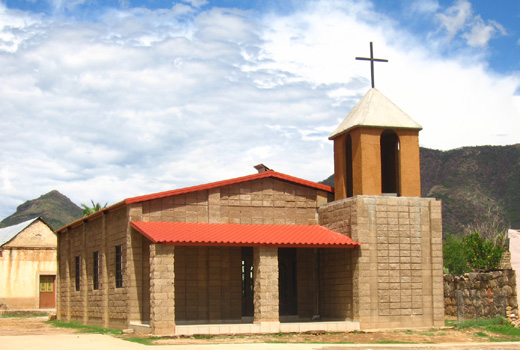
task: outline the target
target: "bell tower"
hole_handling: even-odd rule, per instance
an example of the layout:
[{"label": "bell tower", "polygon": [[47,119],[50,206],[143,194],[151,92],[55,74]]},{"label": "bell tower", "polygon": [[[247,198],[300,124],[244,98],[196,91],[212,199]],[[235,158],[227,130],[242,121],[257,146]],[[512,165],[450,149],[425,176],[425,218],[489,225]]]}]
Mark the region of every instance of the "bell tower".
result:
[{"label": "bell tower", "polygon": [[361,195],[373,195],[394,194],[398,196],[413,197],[421,197],[420,172],[420,163],[418,134],[422,127],[375,88],[371,88],[336,129],[329,138],[334,141],[335,200]]}]

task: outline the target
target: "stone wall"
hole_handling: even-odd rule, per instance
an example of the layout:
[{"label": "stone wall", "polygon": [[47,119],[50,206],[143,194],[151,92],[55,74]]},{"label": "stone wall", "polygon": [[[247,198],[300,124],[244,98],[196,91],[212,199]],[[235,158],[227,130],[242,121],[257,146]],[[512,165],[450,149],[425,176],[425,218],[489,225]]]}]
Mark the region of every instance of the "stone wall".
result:
[{"label": "stone wall", "polygon": [[462,275],[444,275],[444,284],[445,314],[451,316],[457,316],[458,310],[457,291],[462,291],[462,297],[459,301],[464,307],[460,312],[464,314],[464,318],[477,317],[491,317],[496,315],[509,316],[508,313],[518,314],[516,279],[515,271],[511,269],[478,273],[473,272]]}]

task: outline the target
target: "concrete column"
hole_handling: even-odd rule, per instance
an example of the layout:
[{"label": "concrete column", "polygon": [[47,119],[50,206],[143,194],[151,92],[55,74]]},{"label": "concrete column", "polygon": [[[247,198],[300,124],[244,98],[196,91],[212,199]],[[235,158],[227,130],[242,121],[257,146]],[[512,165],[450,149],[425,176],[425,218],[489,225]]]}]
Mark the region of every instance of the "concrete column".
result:
[{"label": "concrete column", "polygon": [[436,327],[440,327],[444,325],[444,297],[443,262],[442,237],[442,210],[440,201],[430,201],[431,235],[431,250],[432,272],[433,298],[433,325]]},{"label": "concrete column", "polygon": [[278,258],[278,248],[268,247],[255,247],[253,250],[253,263],[254,269],[253,273],[254,281],[254,323],[273,322],[279,323],[279,311]]},{"label": "concrete column", "polygon": [[[126,315],[128,324],[131,322],[139,322],[141,319],[140,307],[142,303],[142,235],[133,229],[128,222],[127,226],[126,243],[126,255],[123,251],[124,271],[123,286],[126,290],[127,298],[127,310]],[[130,222],[140,220],[142,216],[142,208],[138,206],[129,206],[127,210],[127,214]]]},{"label": "concrete column", "polygon": [[67,307],[66,312],[66,321],[69,322],[71,321],[71,306],[72,292],[74,287],[72,282],[73,270],[73,257],[71,243],[71,237],[70,239],[71,232],[69,227],[66,232],[67,260],[66,266],[67,276],[67,294],[66,299],[67,299],[66,303]]},{"label": "concrete column", "polygon": [[102,240],[102,244],[100,254],[100,281],[102,293],[103,307],[102,321],[103,327],[108,328],[109,326],[109,294],[108,261],[108,247],[107,224],[107,213],[103,211],[102,220],[102,230],[101,234]]},{"label": "concrete column", "polygon": [[175,247],[166,245],[156,244],[150,244],[150,321],[151,333],[155,335],[167,336],[175,334],[175,288],[174,257]]},{"label": "concrete column", "polygon": [[61,285],[62,280],[60,276],[63,273],[61,265],[62,261],[62,252],[61,252],[64,242],[63,237],[64,233],[61,234],[57,233],[57,247],[56,251],[57,257],[57,270],[55,284],[55,297],[56,315],[58,319],[62,319],[60,315],[61,315],[62,311],[62,299],[61,301],[63,291]]},{"label": "concrete column", "polygon": [[87,258],[87,239],[88,223],[86,220],[83,225],[82,238],[81,264],[80,266],[81,270],[81,282],[80,287],[82,299],[82,314],[84,324],[88,324],[88,298],[89,294],[90,282],[88,277],[87,266],[88,259]]}]

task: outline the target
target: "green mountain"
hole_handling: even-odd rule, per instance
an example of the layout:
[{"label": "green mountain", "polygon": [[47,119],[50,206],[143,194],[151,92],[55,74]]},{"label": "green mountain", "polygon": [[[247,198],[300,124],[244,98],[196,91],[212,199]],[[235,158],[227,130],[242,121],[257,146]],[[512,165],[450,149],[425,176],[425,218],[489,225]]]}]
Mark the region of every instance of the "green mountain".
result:
[{"label": "green mountain", "polygon": [[[423,197],[432,197],[442,200],[443,214],[443,230],[445,234],[461,233],[467,225],[480,225],[503,224],[515,228],[520,228],[520,144],[507,146],[488,146],[466,147],[447,151],[443,151],[421,148],[421,184]],[[333,175],[322,182],[329,185],[334,186],[334,180]]]},{"label": "green mountain", "polygon": [[11,226],[36,217],[41,217],[55,230],[73,221],[82,217],[82,209],[75,204],[67,197],[55,190],[43,195],[36,199],[30,200],[18,206],[16,212],[0,222],[0,227]]}]

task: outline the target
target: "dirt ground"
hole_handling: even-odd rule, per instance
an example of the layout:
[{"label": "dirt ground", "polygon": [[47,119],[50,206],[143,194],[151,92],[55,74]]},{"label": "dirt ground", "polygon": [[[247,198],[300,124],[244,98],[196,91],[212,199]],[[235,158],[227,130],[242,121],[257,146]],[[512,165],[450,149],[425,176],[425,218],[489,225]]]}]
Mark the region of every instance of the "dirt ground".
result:
[{"label": "dirt ground", "polygon": [[339,344],[344,343],[366,344],[375,343],[421,343],[425,344],[432,343],[473,343],[488,341],[488,337],[475,335],[480,331],[473,330],[461,331],[450,329],[441,329],[443,330],[417,331],[396,331],[333,333],[319,334],[321,333],[307,333],[276,335],[257,335],[223,336],[205,337],[207,336],[193,337],[182,337],[156,340],[153,344],[159,344],[164,345],[169,344],[174,345],[203,344],[244,343],[259,343],[272,342],[295,343],[335,343]]},{"label": "dirt ground", "polygon": [[33,317],[29,318],[11,317],[5,317],[7,318],[0,317],[0,336],[25,335],[61,334],[71,334],[77,331],[73,329],[57,328],[43,321],[49,320],[47,316],[42,317]]},{"label": "dirt ground", "polygon": [[[278,342],[289,343],[359,343],[363,344],[374,343],[393,343],[397,342],[422,344],[435,343],[472,343],[490,341],[488,337],[480,330],[471,329],[461,330],[447,328],[422,331],[397,331],[334,333],[307,333],[276,335],[252,335],[202,336],[167,338],[155,339],[154,344],[186,345],[191,344],[217,344]],[[48,317],[35,317],[31,318],[0,318],[0,336],[27,335],[70,334],[77,333],[76,329],[57,328],[45,322]],[[497,334],[488,334],[494,338],[508,339]],[[135,335],[121,335],[120,338],[137,336]]]}]

